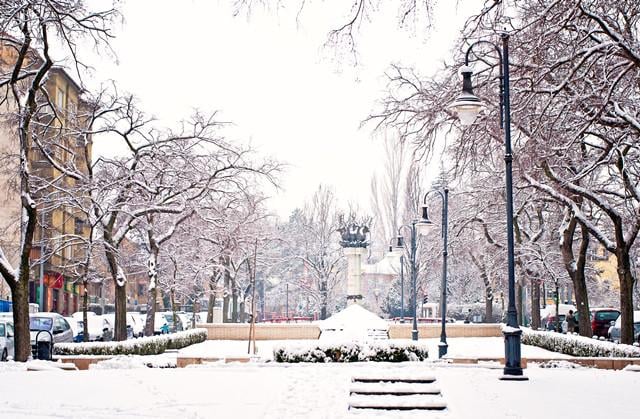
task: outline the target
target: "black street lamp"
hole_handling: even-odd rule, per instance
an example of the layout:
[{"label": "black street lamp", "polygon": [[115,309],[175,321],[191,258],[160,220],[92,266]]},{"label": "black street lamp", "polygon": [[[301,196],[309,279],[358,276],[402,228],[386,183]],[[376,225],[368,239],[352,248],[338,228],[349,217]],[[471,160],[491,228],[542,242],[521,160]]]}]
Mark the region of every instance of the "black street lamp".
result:
[{"label": "black street lamp", "polygon": [[409,228],[411,241],[410,252],[411,279],[412,281],[413,319],[412,338],[413,342],[418,340],[417,313],[417,292],[416,288],[417,272],[416,260],[417,240],[417,235],[422,234],[432,226],[432,222],[428,219],[428,210],[426,206],[422,206],[422,218],[419,220],[413,220],[410,225],[403,225],[399,227],[395,248],[398,250],[404,251],[404,238],[399,232],[404,228]]},{"label": "black street lamp", "polygon": [[462,124],[466,126],[473,124],[483,105],[479,98],[473,93],[471,80],[471,76],[473,72],[469,66],[469,56],[474,46],[482,43],[491,45],[498,52],[500,63],[500,99],[501,125],[504,131],[505,153],[506,208],[507,222],[508,276],[508,299],[507,324],[503,331],[505,339],[505,365],[503,379],[516,380],[526,380],[521,365],[521,336],[522,332],[517,323],[517,313],[515,303],[514,237],[513,216],[512,156],[510,122],[509,74],[508,40],[510,36],[506,33],[501,33],[502,51],[494,44],[488,41],[481,40],[470,45],[465,56],[465,65],[460,71],[463,77],[463,86],[462,93],[451,106],[457,113]]},{"label": "black street lamp", "polygon": [[427,198],[430,192],[437,193],[442,199],[442,218],[441,233],[443,240],[443,260],[442,271],[441,294],[441,331],[439,347],[439,358],[441,358],[447,354],[448,346],[446,339],[446,322],[447,300],[447,267],[448,245],[448,194],[449,190],[446,186],[443,190],[435,189],[427,193],[424,198],[424,204],[426,208]]}]

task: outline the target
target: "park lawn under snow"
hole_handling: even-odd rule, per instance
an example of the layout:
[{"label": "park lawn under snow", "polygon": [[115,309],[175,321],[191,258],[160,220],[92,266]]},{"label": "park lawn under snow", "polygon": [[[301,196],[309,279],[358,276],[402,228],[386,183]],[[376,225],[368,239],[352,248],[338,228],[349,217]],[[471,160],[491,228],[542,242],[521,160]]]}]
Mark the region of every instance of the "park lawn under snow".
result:
[{"label": "park lawn under snow", "polygon": [[[587,369],[546,369],[531,367],[525,370],[530,380],[526,382],[507,382],[498,380],[502,370],[475,366],[458,366],[408,362],[404,363],[302,364],[252,363],[248,364],[214,364],[182,369],[144,369],[30,372],[5,370],[0,375],[0,417],[20,419],[54,418],[242,418],[285,419],[294,418],[314,419],[359,418],[509,418],[533,419],[544,418],[629,418],[637,411],[635,397],[640,381],[640,372]],[[348,411],[349,389],[352,375],[387,374],[433,374],[449,407],[447,411],[438,413],[373,411]],[[596,392],[598,397],[583,397]]]}]

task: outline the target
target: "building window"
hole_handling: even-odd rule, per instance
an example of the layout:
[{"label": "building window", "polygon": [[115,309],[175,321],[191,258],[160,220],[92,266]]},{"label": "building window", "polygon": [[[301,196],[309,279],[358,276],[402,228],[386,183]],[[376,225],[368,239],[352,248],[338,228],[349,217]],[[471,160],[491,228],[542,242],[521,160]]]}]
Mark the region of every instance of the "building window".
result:
[{"label": "building window", "polygon": [[63,111],[65,108],[66,97],[65,92],[62,88],[58,87],[56,94],[56,106],[58,111]]},{"label": "building window", "polygon": [[76,235],[82,235],[84,230],[84,221],[80,219],[76,218],[75,221],[74,231]]}]

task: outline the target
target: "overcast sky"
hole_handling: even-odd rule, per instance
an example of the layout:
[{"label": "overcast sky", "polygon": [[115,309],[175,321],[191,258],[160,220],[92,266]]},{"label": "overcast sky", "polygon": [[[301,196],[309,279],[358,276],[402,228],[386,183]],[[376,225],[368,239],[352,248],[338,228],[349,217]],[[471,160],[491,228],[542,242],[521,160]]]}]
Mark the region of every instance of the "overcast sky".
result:
[{"label": "overcast sky", "polygon": [[[344,22],[350,1],[342,0],[309,1],[296,21],[297,9],[256,10],[249,16],[234,17],[230,0],[128,0],[123,3],[124,22],[118,26],[113,47],[117,54],[117,63],[105,60],[96,65],[95,80],[115,79],[122,89],[138,95],[145,110],[167,125],[186,117],[196,108],[206,111],[219,110],[221,120],[233,122],[234,126],[226,130],[227,137],[249,142],[263,154],[275,157],[290,165],[282,178],[282,191],[276,193],[268,205],[283,218],[310,197],[320,183],[332,185],[343,206],[352,201],[366,210],[369,202],[369,182],[374,171],[383,164],[381,138],[372,136],[372,127],[359,128],[360,124],[383,96],[386,83],[384,73],[392,62],[414,66],[422,73],[432,73],[443,60],[449,60],[456,36],[467,14],[463,6],[452,0],[439,2],[433,28],[426,31],[426,22],[415,22],[415,30],[402,30],[397,28],[395,2],[385,2],[356,35],[358,55],[355,67],[351,56],[323,46],[328,30]],[[438,169],[439,162],[435,161],[424,169],[426,178]],[[105,152],[96,143],[96,152]]]}]

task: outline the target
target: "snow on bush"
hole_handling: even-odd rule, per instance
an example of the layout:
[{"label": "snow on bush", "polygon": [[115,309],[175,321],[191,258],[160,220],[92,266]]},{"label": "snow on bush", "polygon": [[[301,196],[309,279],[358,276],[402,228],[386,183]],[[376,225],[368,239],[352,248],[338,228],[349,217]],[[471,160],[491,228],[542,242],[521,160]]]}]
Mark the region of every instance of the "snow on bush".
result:
[{"label": "snow on bush", "polygon": [[370,361],[383,362],[424,361],[428,356],[428,349],[426,345],[414,343],[380,342],[356,342],[334,343],[320,343],[303,346],[290,346],[274,347],[274,361],[279,362],[297,363],[302,362],[320,363],[337,362],[365,362]]},{"label": "snow on bush", "polygon": [[206,329],[193,329],[189,330],[170,334],[134,339],[118,342],[55,343],[54,348],[54,355],[153,355],[162,353],[168,349],[179,349],[187,346],[205,341],[207,337],[207,333]]},{"label": "snow on bush", "polygon": [[640,357],[640,348],[630,345],[618,344],[580,336],[562,334],[554,332],[550,332],[534,331],[523,327],[522,340],[523,344],[540,347],[548,350],[573,356],[586,357]]}]

